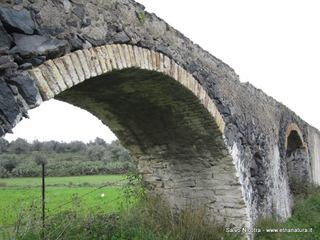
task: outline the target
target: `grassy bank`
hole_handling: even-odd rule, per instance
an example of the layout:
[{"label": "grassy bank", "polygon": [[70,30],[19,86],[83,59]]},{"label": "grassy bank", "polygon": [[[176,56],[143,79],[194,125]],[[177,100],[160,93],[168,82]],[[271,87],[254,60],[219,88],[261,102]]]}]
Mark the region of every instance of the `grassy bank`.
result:
[{"label": "grassy bank", "polygon": [[[0,198],[1,204],[0,213],[2,224],[0,228],[0,239],[33,240],[41,239],[43,233],[48,240],[141,240],[229,240],[244,239],[244,236],[236,233],[226,233],[224,226],[207,220],[205,209],[187,209],[179,214],[174,213],[166,202],[157,197],[145,198],[141,185],[135,186],[125,175],[113,175],[109,176],[96,176],[48,178],[47,199],[47,215],[44,233],[42,228],[41,217],[39,178],[11,179],[1,179],[4,187],[0,188]],[[255,235],[255,239],[262,240],[283,240],[292,239],[313,240],[320,239],[320,192],[318,187],[297,185],[295,190],[295,204],[292,217],[281,223],[274,218],[260,220],[255,228],[264,229],[313,229],[308,233],[271,233],[263,232]]]},{"label": "grassy bank", "polygon": [[[277,221],[277,218],[270,218],[262,219],[258,222],[256,227],[264,230],[264,231],[255,235],[255,239],[260,240],[316,240],[320,239],[320,188],[316,186],[311,185],[304,183],[298,183],[298,182],[294,184],[294,188],[290,190],[292,190],[294,194],[294,207],[292,212],[292,216],[284,222]],[[285,231],[291,230],[289,231],[309,231],[307,232],[285,232],[287,233],[275,232],[271,233],[265,231],[270,229],[278,231],[282,229]]]},{"label": "grassy bank", "polygon": [[[81,209],[82,213],[95,212],[102,208],[104,212],[116,212],[120,208],[123,191],[122,186],[126,181],[125,175],[110,175],[108,176],[91,176],[69,177],[50,177],[46,178],[46,210],[48,216],[57,214],[62,211],[70,209],[76,204],[81,205]],[[13,178],[11,179],[0,179],[0,225],[4,226],[13,225],[17,220],[22,212],[26,212],[31,209],[36,213],[40,214],[41,202],[41,178]]]}]

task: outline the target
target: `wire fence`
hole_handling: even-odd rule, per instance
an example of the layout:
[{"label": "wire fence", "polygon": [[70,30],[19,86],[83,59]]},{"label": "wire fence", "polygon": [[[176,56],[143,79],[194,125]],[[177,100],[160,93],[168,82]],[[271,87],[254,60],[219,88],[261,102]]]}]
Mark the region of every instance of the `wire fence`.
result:
[{"label": "wire fence", "polygon": [[[56,240],[61,239],[61,238],[64,234],[73,224],[74,223],[67,218],[62,221],[55,228],[53,231],[45,233],[46,239],[52,239],[53,236],[57,236]],[[97,187],[90,191],[83,194],[76,196],[78,197],[76,198],[81,200],[90,195],[95,193],[100,190],[107,187],[110,187],[110,182],[106,183],[101,186]],[[17,228],[17,224],[7,224],[9,225],[4,225],[0,226],[0,233],[5,233],[10,230],[16,233],[18,229],[15,228]],[[50,212],[55,212],[56,210],[60,210],[59,213],[66,206],[71,204],[74,202],[74,198],[69,200],[51,209],[50,208]],[[123,196],[117,196],[117,197],[110,200],[105,204],[102,206],[105,208],[116,202],[119,202],[121,198],[123,201]],[[53,215],[46,217],[45,221],[47,225],[51,220],[57,216],[57,214],[53,214]],[[41,219],[39,218],[37,222],[32,223],[40,226],[41,224]],[[118,179],[117,183],[122,182],[127,182],[128,180],[126,177],[125,179],[119,180]],[[27,230],[34,226],[26,226],[25,232],[22,236],[27,233]]]}]

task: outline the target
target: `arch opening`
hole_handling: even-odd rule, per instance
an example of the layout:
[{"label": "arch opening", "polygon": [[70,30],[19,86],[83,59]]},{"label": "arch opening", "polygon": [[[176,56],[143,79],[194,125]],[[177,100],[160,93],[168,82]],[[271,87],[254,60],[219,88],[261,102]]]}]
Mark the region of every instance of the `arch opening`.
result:
[{"label": "arch opening", "polygon": [[286,162],[288,178],[289,186],[292,194],[297,194],[300,190],[301,184],[308,184],[310,181],[310,174],[309,157],[307,148],[303,140],[300,128],[296,127],[287,132],[286,147]]},{"label": "arch opening", "polygon": [[[129,68],[110,72],[90,79],[59,94],[56,98],[87,110],[95,115],[113,131],[123,144],[137,160],[139,170],[147,184],[149,192],[164,197],[173,208],[177,210],[188,208],[206,208],[208,217],[221,222],[233,222],[237,219],[242,222],[244,204],[241,194],[237,177],[234,174],[234,166],[225,145],[219,128],[208,111],[194,94],[172,78],[161,73],[135,68]],[[238,213],[236,217],[232,217],[232,211]]]}]

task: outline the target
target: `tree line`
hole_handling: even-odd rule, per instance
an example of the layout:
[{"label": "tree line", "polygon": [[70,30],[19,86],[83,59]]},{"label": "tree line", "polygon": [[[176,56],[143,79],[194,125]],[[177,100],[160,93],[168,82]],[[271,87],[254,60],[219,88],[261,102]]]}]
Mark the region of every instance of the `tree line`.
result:
[{"label": "tree line", "polygon": [[47,176],[64,176],[87,175],[115,173],[125,173],[129,168],[134,167],[133,161],[128,151],[122,146],[118,140],[111,143],[106,143],[102,138],[97,138],[93,141],[86,143],[79,141],[73,141],[69,143],[54,141],[55,140],[42,142],[37,140],[30,143],[24,139],[19,138],[13,141],[9,142],[3,138],[0,138],[0,178],[11,177],[36,177],[41,175],[41,168],[36,160],[37,156],[45,159],[47,167]]}]

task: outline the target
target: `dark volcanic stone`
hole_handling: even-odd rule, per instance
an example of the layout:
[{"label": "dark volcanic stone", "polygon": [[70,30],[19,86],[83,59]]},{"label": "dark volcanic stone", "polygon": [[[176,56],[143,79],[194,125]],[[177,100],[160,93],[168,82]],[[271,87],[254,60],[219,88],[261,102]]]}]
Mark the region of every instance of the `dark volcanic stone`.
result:
[{"label": "dark volcanic stone", "polygon": [[8,47],[0,47],[0,56],[4,55],[8,55],[9,53],[9,51]]},{"label": "dark volcanic stone", "polygon": [[11,77],[9,81],[17,86],[19,90],[19,92],[29,105],[34,106],[37,104],[37,97],[39,96],[39,92],[37,87],[36,86],[34,81],[30,76],[26,75],[17,75],[19,76]]},{"label": "dark volcanic stone", "polygon": [[64,29],[62,27],[48,26],[42,26],[39,28],[40,34],[41,35],[48,35],[55,36],[64,32]]},{"label": "dark volcanic stone", "polygon": [[0,65],[6,64],[7,63],[12,62],[13,58],[12,56],[0,56]]},{"label": "dark volcanic stone", "polygon": [[4,129],[0,126],[0,136],[3,136],[5,133]]},{"label": "dark volcanic stone", "polygon": [[120,32],[115,34],[113,38],[115,44],[116,43],[126,43],[130,41],[130,39],[128,35],[123,31]]},{"label": "dark volcanic stone", "polygon": [[0,64],[0,71],[10,69],[17,69],[18,67],[18,65],[14,62],[8,61],[10,62],[7,62]]},{"label": "dark volcanic stone", "polygon": [[31,69],[32,68],[32,64],[30,63],[25,63],[21,65],[20,64],[19,69],[24,70]]},{"label": "dark volcanic stone", "polygon": [[82,48],[83,42],[78,36],[72,36],[74,37],[70,37],[68,40],[71,46],[71,50],[74,51]]},{"label": "dark volcanic stone", "polygon": [[27,59],[23,59],[23,63],[26,64],[31,64],[33,66],[37,66],[41,64],[45,61],[46,61],[46,57],[44,56],[38,56],[36,57]]},{"label": "dark volcanic stone", "polygon": [[19,11],[16,10],[3,7],[0,7],[0,18],[6,28],[11,30],[14,32],[18,32],[28,34],[32,34],[34,33],[35,25],[33,20],[32,20],[30,12],[25,9],[23,9]]},{"label": "dark volcanic stone", "polygon": [[64,52],[63,50],[67,45],[67,41],[63,40],[59,40],[54,38],[46,37],[48,36],[32,35],[32,36],[21,34],[14,34],[14,39],[16,46],[12,49],[12,53],[18,53],[22,56],[30,56],[45,55],[49,55],[54,56],[52,55],[60,54]]},{"label": "dark volcanic stone", "polygon": [[16,117],[20,114],[19,107],[16,102],[13,94],[11,90],[8,86],[4,81],[0,79],[0,111],[5,117],[8,122],[12,125],[14,125],[16,120]]},{"label": "dark volcanic stone", "polygon": [[11,46],[12,40],[11,36],[7,33],[1,21],[0,22],[0,44],[1,48],[4,47],[10,48]]}]

